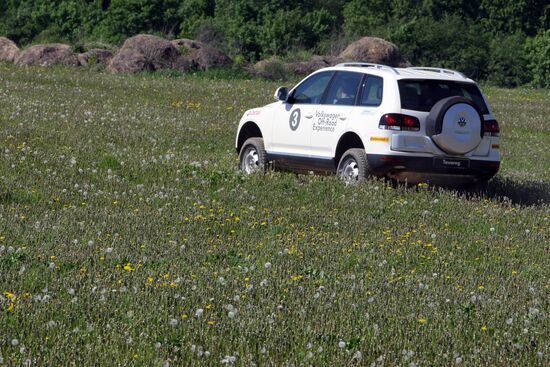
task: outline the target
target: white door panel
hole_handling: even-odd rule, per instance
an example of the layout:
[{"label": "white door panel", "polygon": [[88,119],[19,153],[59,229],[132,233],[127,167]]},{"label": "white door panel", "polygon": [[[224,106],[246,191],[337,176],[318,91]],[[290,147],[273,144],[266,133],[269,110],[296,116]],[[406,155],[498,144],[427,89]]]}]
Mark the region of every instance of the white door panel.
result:
[{"label": "white door panel", "polygon": [[273,121],[273,141],[271,147],[270,153],[288,155],[295,155],[300,156],[309,155],[309,149],[311,136],[311,132],[314,119],[313,112],[316,106],[304,104],[300,105],[283,104],[279,107],[277,107]]}]

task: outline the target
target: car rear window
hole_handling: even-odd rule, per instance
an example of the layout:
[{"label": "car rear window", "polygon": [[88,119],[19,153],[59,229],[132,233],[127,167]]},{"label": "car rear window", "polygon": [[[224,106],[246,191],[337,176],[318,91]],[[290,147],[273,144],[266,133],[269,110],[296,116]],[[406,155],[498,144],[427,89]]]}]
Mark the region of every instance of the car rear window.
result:
[{"label": "car rear window", "polygon": [[469,83],[462,83],[451,81],[427,80],[403,80],[399,80],[398,83],[402,108],[406,109],[429,112],[435,103],[444,98],[455,96],[460,96],[470,99],[479,109],[484,114],[489,113],[481,93],[477,85]]}]

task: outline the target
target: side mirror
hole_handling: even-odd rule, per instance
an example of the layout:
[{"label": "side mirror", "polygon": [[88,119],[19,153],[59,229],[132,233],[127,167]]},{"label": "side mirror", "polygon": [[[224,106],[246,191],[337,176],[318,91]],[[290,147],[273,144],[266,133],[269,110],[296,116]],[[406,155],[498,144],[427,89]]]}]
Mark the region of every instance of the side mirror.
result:
[{"label": "side mirror", "polygon": [[274,95],[274,98],[279,101],[286,101],[288,97],[288,88],[284,87],[279,87],[276,91]]}]

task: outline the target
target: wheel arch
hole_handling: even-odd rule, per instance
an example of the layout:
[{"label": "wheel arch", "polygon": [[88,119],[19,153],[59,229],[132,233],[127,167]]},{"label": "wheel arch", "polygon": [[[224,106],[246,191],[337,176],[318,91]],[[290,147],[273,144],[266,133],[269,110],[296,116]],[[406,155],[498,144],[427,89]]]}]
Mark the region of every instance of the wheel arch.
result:
[{"label": "wheel arch", "polygon": [[239,131],[236,143],[236,149],[237,153],[239,153],[245,141],[250,138],[255,137],[264,138],[260,128],[256,123],[252,121],[247,121],[249,122],[244,123]]},{"label": "wheel arch", "polygon": [[340,137],[335,150],[334,157],[335,165],[337,166],[343,154],[349,149],[354,148],[358,148],[365,149],[365,145],[364,145],[362,140],[356,132],[348,131]]}]

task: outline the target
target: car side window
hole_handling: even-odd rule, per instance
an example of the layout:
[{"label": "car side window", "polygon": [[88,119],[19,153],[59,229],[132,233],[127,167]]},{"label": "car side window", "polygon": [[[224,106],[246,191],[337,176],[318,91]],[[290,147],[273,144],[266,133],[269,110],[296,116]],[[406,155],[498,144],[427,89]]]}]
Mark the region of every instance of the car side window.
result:
[{"label": "car side window", "polygon": [[335,72],[329,71],[315,74],[310,77],[301,83],[294,91],[290,99],[290,103],[301,104],[319,104],[326,88],[328,84],[334,73]]},{"label": "car side window", "polygon": [[379,77],[369,75],[364,82],[362,86],[362,93],[361,98],[360,105],[365,106],[378,106],[382,103],[383,87],[383,79]]},{"label": "car side window", "polygon": [[337,105],[354,105],[357,94],[358,94],[359,86],[364,74],[352,72],[345,72],[339,71],[335,76],[327,92],[327,95],[322,104]]}]

